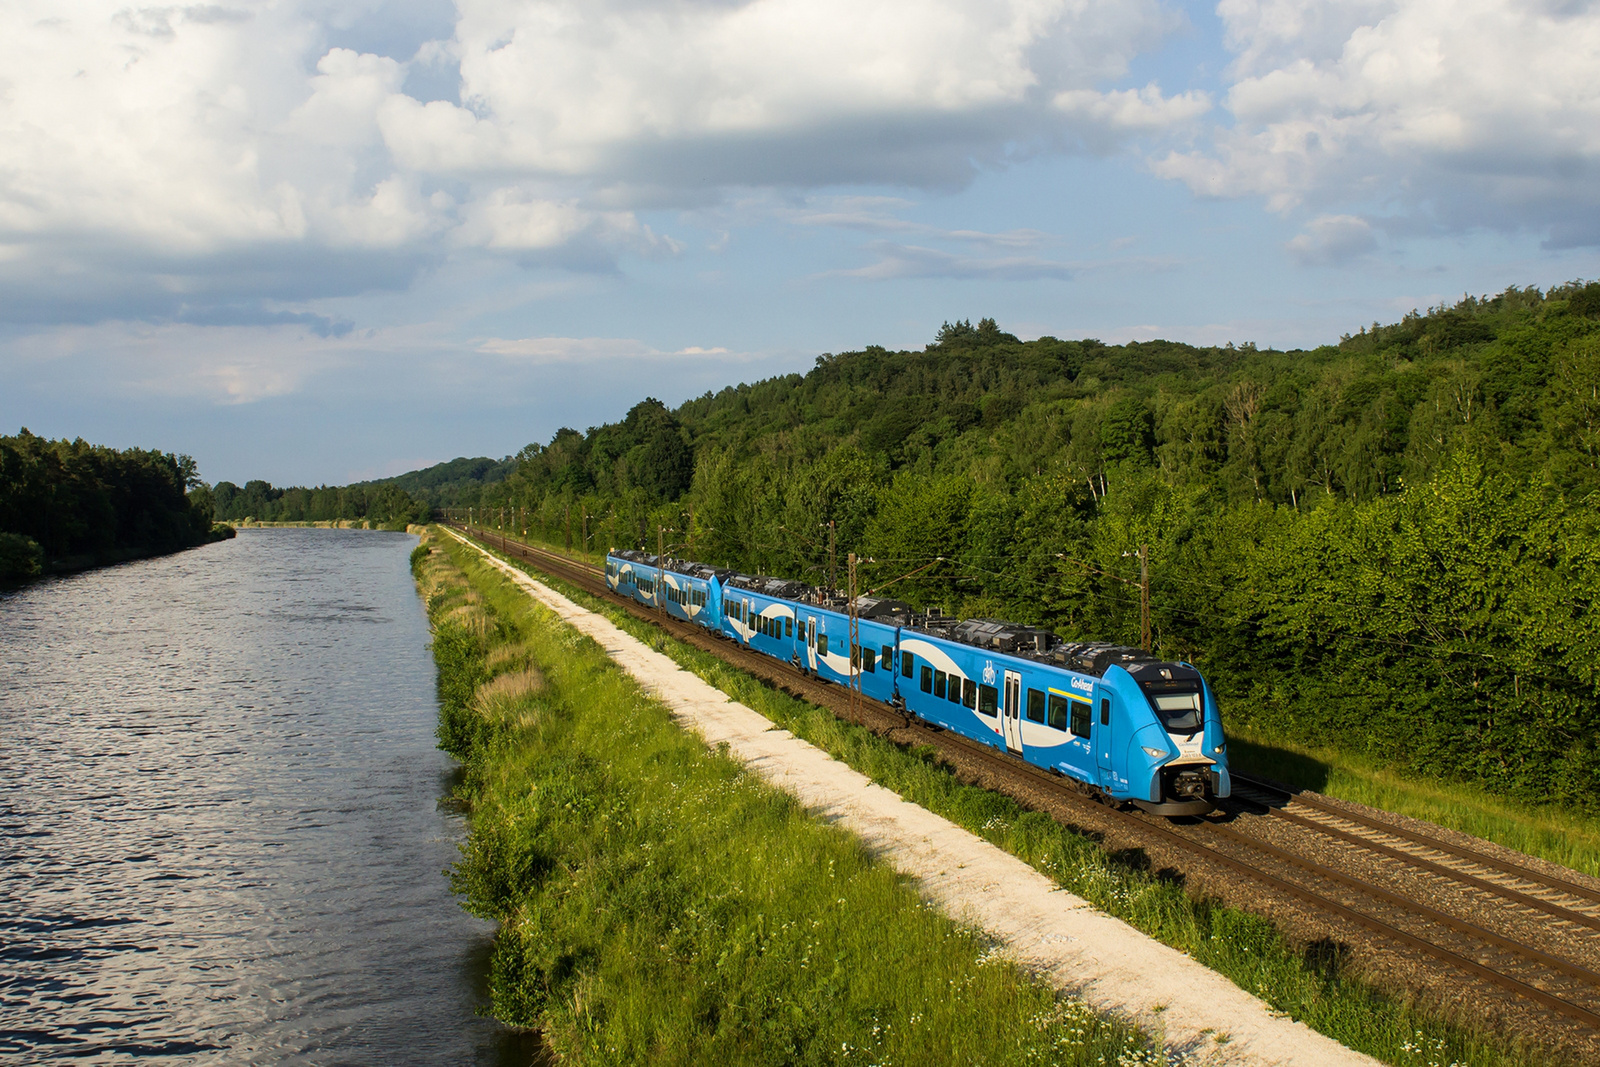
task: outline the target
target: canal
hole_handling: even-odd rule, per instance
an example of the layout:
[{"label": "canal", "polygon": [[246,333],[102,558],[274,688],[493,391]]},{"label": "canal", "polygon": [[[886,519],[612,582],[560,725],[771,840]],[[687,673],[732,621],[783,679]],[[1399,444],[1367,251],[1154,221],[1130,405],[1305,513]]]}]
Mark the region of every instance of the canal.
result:
[{"label": "canal", "polygon": [[492,928],[458,908],[442,871],[455,859],[464,821],[443,802],[455,771],[433,742],[437,710],[426,620],[408,571],[411,535],[270,528],[176,555],[43,582],[0,598],[0,1061],[15,1062],[147,1060],[160,1063],[525,1064],[537,1056],[534,1041],[478,1015]]}]

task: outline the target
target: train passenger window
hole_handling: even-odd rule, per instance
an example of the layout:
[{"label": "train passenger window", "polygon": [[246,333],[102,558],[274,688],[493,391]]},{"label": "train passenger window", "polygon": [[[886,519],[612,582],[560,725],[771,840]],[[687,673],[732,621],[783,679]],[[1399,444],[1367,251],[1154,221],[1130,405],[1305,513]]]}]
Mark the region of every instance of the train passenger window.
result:
[{"label": "train passenger window", "polygon": [[909,652],[902,652],[901,657],[902,677],[909,678],[913,677],[914,663],[914,655]]},{"label": "train passenger window", "polygon": [[[950,675],[948,681],[948,698],[951,703],[960,704],[962,701],[962,690],[963,680],[955,675]],[[969,679],[966,684],[971,684]]]},{"label": "train passenger window", "polygon": [[1068,729],[1069,721],[1069,714],[1071,701],[1067,697],[1054,693],[1049,694],[1048,724],[1053,728],[1064,732]]},{"label": "train passenger window", "polygon": [[1027,692],[1027,717],[1030,721],[1041,724],[1045,722],[1045,695],[1042,691],[1030,688]]},{"label": "train passenger window", "polygon": [[966,679],[963,684],[962,704],[969,709],[975,708],[976,704],[976,684],[974,680],[970,679]]},{"label": "train passenger window", "polygon": [[998,716],[998,692],[996,687],[988,685],[978,685],[978,713],[991,717]]},{"label": "train passenger window", "polygon": [[935,669],[933,679],[933,695],[942,699],[946,697],[947,683],[947,675],[941,670]]},{"label": "train passenger window", "polygon": [[1100,715],[1100,722],[1103,727],[1109,725],[1111,703],[1108,698],[1103,698],[1101,702]]},{"label": "train passenger window", "polygon": [[875,662],[875,656],[873,650],[869,648],[863,648],[862,653],[862,666],[865,672],[870,673],[875,673],[876,669]]},{"label": "train passenger window", "polygon": [[884,670],[892,674],[894,670],[894,660],[892,647],[887,645],[881,647],[881,663]]},{"label": "train passenger window", "polygon": [[920,687],[922,691],[931,693],[933,689],[933,671],[931,667],[927,665],[923,665],[920,674]]},{"label": "train passenger window", "polygon": [[793,617],[786,617],[784,621],[785,636],[789,638],[793,638],[794,622]]},{"label": "train passenger window", "polygon": [[856,668],[860,666],[860,651],[859,646],[851,645],[850,659],[851,667]]},{"label": "train passenger window", "polygon": [[1073,700],[1071,706],[1070,730],[1076,736],[1087,739],[1090,735],[1092,718],[1092,705],[1086,702]]},{"label": "train passenger window", "polygon": [[817,637],[817,649],[819,656],[827,657],[829,646],[828,637],[825,633]]}]

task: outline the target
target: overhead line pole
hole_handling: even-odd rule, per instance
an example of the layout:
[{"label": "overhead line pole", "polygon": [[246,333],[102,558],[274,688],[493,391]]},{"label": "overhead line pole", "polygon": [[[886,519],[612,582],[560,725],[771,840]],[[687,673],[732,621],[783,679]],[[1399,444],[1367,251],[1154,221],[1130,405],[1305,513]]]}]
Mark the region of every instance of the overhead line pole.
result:
[{"label": "overhead line pole", "polygon": [[857,553],[849,552],[847,560],[848,599],[847,603],[850,651],[850,708],[852,719],[859,718],[859,702],[861,694],[861,656],[859,618],[857,600]]},{"label": "overhead line pole", "polygon": [[1141,647],[1147,651],[1151,650],[1152,642],[1151,624],[1148,544],[1141,544],[1139,552],[1140,570]]}]

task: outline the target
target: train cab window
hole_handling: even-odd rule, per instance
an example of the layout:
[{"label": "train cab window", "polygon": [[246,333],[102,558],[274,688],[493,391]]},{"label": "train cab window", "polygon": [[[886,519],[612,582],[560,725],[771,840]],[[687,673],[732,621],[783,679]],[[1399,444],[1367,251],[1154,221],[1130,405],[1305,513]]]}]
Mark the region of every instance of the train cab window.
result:
[{"label": "train cab window", "polygon": [[[962,692],[963,680],[954,675],[948,677],[948,699],[951,703],[958,704],[962,703]],[[966,680],[966,684],[972,684],[970,680]]]},{"label": "train cab window", "polygon": [[1102,698],[1100,708],[1100,724],[1103,726],[1109,726],[1111,703],[1108,698]]},{"label": "train cab window", "polygon": [[794,621],[793,617],[786,617],[784,621],[785,636],[789,638],[793,638],[794,625]]},{"label": "train cab window", "polygon": [[1081,738],[1086,738],[1090,736],[1092,717],[1092,705],[1086,702],[1075,700],[1071,701],[1070,728],[1072,734]]},{"label": "train cab window", "polygon": [[892,674],[894,670],[894,658],[892,646],[882,646],[880,662],[884,670]]},{"label": "train cab window", "polygon": [[978,686],[978,713],[994,718],[998,713],[998,692],[996,687],[984,684]]},{"label": "train cab window", "polygon": [[920,687],[923,692],[931,693],[933,689],[933,671],[931,667],[927,665],[923,665],[920,674]]},{"label": "train cab window", "polygon": [[1053,728],[1064,732],[1068,730],[1069,720],[1069,713],[1071,701],[1067,697],[1054,693],[1049,694],[1048,725]]},{"label": "train cab window", "polygon": [[934,669],[933,678],[933,695],[938,698],[945,699],[947,686],[947,675],[941,670]]},{"label": "train cab window", "polygon": [[1030,721],[1041,724],[1045,722],[1046,710],[1045,695],[1042,691],[1030,688],[1027,692],[1027,717]]},{"label": "train cab window", "polygon": [[977,688],[975,681],[971,679],[966,679],[963,684],[962,702],[966,708],[971,709],[975,708],[976,704]]},{"label": "train cab window", "polygon": [[914,665],[914,655],[908,651],[901,654],[901,660],[902,676],[908,679],[913,677]]}]

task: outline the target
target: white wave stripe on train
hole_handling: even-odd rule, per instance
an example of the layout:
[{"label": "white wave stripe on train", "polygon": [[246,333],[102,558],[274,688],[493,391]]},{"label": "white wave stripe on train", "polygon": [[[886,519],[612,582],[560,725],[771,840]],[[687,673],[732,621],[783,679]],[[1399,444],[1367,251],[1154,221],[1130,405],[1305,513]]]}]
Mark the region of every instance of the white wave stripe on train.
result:
[{"label": "white wave stripe on train", "polygon": [[1192,1065],[1237,1064],[1249,1067],[1379,1067],[1378,1061],[1344,1047],[1302,1023],[1274,1014],[1269,1006],[1181,952],[1160,943],[1059,888],[1034,868],[943,818],[913,804],[722,693],[666,656],[452,531],[446,531],[471,546],[568,625],[591,638],[653,698],[665,704],[679,723],[712,746],[727,742],[729,752],[772,785],[795,796],[816,815],[860,837],[873,854],[914,880],[922,894],[954,919],[978,926],[1003,945],[1008,955],[1059,990],[1078,997],[1096,1010],[1132,1018],[1150,1032],[1164,1034],[1166,1047]]},{"label": "white wave stripe on train", "polygon": [[[963,681],[968,680],[966,676],[942,648],[929,642],[903,636],[900,645],[902,652],[909,652],[926,661],[936,669],[941,670],[948,676],[953,676]],[[1003,735],[1003,727],[997,715],[992,721],[987,716],[979,715],[975,717],[987,728],[997,735]]]}]

